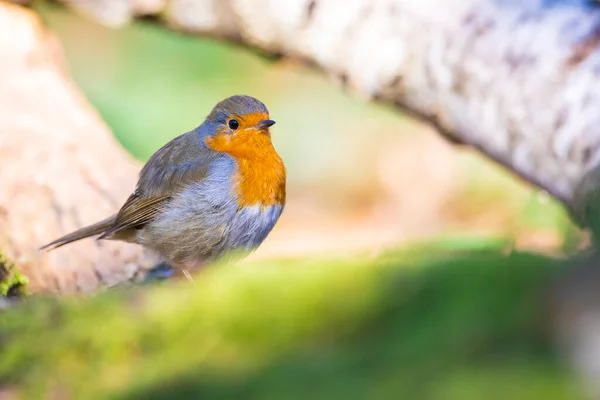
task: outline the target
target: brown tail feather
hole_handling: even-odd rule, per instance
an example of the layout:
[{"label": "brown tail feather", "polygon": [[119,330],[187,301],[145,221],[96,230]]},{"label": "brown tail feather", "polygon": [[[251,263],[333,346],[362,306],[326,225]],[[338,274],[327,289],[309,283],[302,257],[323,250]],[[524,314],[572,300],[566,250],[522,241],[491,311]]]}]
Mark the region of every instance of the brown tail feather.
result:
[{"label": "brown tail feather", "polygon": [[49,251],[70,243],[81,239],[96,235],[101,234],[108,230],[114,223],[116,217],[112,216],[108,218],[92,225],[88,226],[66,235],[47,244],[40,248],[40,250],[47,250]]}]

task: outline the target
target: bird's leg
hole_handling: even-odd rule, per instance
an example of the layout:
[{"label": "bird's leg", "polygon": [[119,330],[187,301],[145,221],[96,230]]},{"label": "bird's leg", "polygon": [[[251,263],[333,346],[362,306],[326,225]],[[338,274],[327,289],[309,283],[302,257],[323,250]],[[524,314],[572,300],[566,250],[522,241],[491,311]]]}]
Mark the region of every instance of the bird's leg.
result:
[{"label": "bird's leg", "polygon": [[190,272],[196,271],[202,268],[205,264],[205,262],[192,261],[186,260],[187,261],[177,262],[173,264],[190,282],[194,283],[194,279]]},{"label": "bird's leg", "polygon": [[184,275],[190,282],[194,283],[194,279],[193,278],[187,269],[188,268],[182,268],[181,270]]},{"label": "bird's leg", "polygon": [[151,280],[172,278],[176,274],[180,272],[187,280],[193,283],[195,282],[193,277],[190,271],[196,271],[206,264],[203,262],[183,261],[175,262],[168,262],[164,261],[156,265],[147,272],[145,280]]}]

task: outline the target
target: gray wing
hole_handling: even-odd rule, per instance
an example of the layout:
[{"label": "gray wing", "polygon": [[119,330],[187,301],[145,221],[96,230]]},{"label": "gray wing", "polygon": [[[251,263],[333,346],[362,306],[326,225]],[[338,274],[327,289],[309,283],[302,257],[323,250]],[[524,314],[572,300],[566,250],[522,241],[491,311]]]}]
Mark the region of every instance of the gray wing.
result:
[{"label": "gray wing", "polygon": [[140,177],[136,189],[116,215],[114,223],[100,238],[108,238],[121,231],[133,228],[140,228],[154,217],[170,199],[173,195],[189,184],[201,182],[206,177],[209,164],[218,157],[218,153],[208,148],[199,146],[197,133],[192,131],[175,138],[153,154],[140,173]]}]

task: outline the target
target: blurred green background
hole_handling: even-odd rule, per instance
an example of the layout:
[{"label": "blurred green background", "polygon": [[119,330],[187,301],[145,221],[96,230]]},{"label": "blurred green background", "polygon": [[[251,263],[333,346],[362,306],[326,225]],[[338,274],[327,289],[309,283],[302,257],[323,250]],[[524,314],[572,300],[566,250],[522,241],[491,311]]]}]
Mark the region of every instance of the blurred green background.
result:
[{"label": "blurred green background", "polygon": [[179,282],[115,290],[86,301],[80,299],[29,301],[21,311],[3,313],[0,323],[0,397],[3,386],[29,397],[132,399],[203,398],[305,398],[457,400],[512,399],[572,400],[582,398],[582,388],[555,344],[548,300],[551,286],[565,269],[556,260],[588,245],[588,236],[575,227],[559,204],[471,150],[452,146],[431,129],[391,109],[361,101],[330,84],[324,75],[292,60],[268,60],[249,50],[197,37],[179,35],[154,24],[138,22],[124,29],[112,30],[94,24],[63,9],[43,2],[38,6],[45,21],[61,40],[74,78],[124,146],[142,162],[168,140],[199,125],[216,102],[232,94],[250,94],[264,101],[277,121],[272,137],[289,170],[289,202],[281,221],[256,254],[237,265],[214,265],[195,285]]},{"label": "blurred green background", "polygon": [[199,37],[181,35],[150,23],[139,23],[117,30],[102,27],[59,8],[42,3],[42,14],[46,22],[58,35],[64,46],[73,77],[125,147],[142,162],[170,139],[199,125],[216,102],[233,94],[250,94],[265,102],[277,124],[274,128],[273,139],[287,166],[289,174],[289,203],[280,223],[254,257],[334,253],[351,250],[378,250],[419,239],[451,235],[512,237],[517,248],[561,252],[578,246],[586,240],[573,226],[560,206],[480,155],[451,145],[430,129],[403,116],[395,110],[360,101],[331,84],[323,74],[288,60],[273,61],[262,58],[250,50]]}]

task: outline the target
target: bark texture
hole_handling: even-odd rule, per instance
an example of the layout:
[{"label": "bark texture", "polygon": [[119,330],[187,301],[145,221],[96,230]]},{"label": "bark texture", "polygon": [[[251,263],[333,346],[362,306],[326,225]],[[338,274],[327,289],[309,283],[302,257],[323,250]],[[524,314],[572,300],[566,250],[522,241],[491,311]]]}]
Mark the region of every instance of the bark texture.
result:
[{"label": "bark texture", "polygon": [[34,291],[59,291],[63,292],[86,291],[128,280],[152,260],[144,259],[140,247],[118,243],[87,240],[70,246],[67,252],[61,249],[48,253],[37,250],[40,246],[66,232],[101,219],[116,211],[134,186],[139,166],[116,142],[108,129],[71,81],[66,72],[60,47],[54,36],[43,27],[35,14],[19,6],[0,2],[0,161],[0,251],[16,262],[18,267],[30,280],[30,288]]},{"label": "bark texture", "polygon": [[532,0],[289,0],[63,0],[70,5],[106,25],[119,26],[140,15],[154,15],[173,29],[245,43],[270,53],[302,58],[313,62],[347,87],[369,99],[378,99],[411,111],[438,127],[443,134],[454,141],[473,146],[562,201],[579,217],[584,218],[587,209],[594,208],[600,161],[600,52],[600,11],[596,2],[581,0],[562,1]]}]

